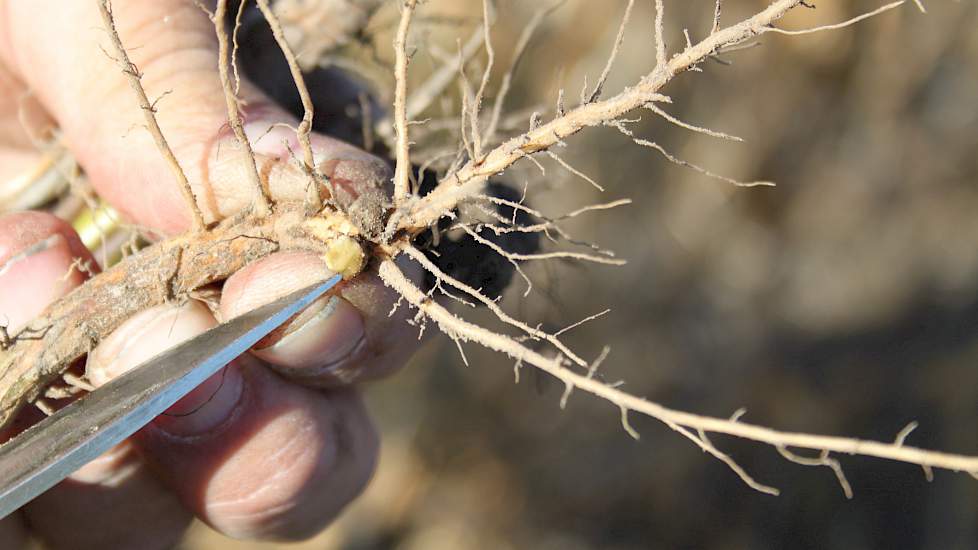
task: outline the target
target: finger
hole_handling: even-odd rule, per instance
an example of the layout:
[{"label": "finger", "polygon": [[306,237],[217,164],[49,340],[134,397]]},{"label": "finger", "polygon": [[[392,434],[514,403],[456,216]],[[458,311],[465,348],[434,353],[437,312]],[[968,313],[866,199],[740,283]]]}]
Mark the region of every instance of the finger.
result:
[{"label": "finger", "polygon": [[[334,387],[386,375],[404,365],[418,346],[419,341],[414,332],[405,331],[407,308],[394,315],[389,315],[398,296],[385,286],[376,275],[368,272],[351,281],[341,283],[339,289],[320,299],[280,329],[254,347],[252,353],[271,364],[281,374],[306,385],[325,387]],[[312,254],[295,252],[275,254],[252,264],[230,277],[224,285],[220,308],[221,318],[230,319],[332,275],[318,256]]]},{"label": "finger", "polygon": [[[59,298],[83,282],[86,277],[84,272],[73,267],[76,261],[90,263],[91,257],[71,227],[61,220],[51,215],[33,212],[21,212],[0,217],[0,309],[0,339],[12,339],[47,307],[49,303]],[[0,432],[0,443],[39,420],[40,411],[26,406],[12,424]]]},{"label": "finger", "polygon": [[[239,538],[305,538],[320,530],[362,489],[373,470],[377,451],[376,434],[357,395],[347,392],[325,394],[290,384],[268,371],[259,361],[243,356],[139,432],[135,438],[160,475],[187,507],[218,531]],[[160,306],[131,319],[98,346],[91,363],[93,380],[101,382],[120,373],[177,342],[201,332],[216,323],[205,306],[194,302],[179,306]]]},{"label": "finger", "polygon": [[126,441],[86,465],[67,479],[35,499],[24,507],[24,514],[33,532],[46,543],[44,547],[58,549],[99,550],[107,548],[120,549],[171,549],[180,539],[192,520],[191,515],[149,470],[132,442]]},{"label": "finger", "polygon": [[[92,265],[90,254],[80,241],[76,233],[65,222],[51,215],[33,212],[21,212],[0,217],[0,290],[0,338],[6,339],[13,338],[46,308],[48,304],[64,295],[86,279],[84,271],[73,268],[76,261]],[[9,427],[0,432],[0,443],[39,420],[40,411],[26,406]]]},{"label": "finger", "polygon": [[213,528],[233,538],[299,540],[310,537],[322,530],[363,490],[375,467],[378,450],[377,434],[358,395],[353,390],[339,390],[325,394],[286,382],[260,365],[244,358],[242,370],[246,400],[236,418],[219,430],[208,432],[185,431],[174,425],[162,429],[158,423],[139,433],[139,441],[167,481],[188,507]]},{"label": "finger", "polygon": [[[144,310],[126,321],[106,338],[101,341],[90,356],[87,367],[87,376],[93,385],[98,387],[165,350],[202,333],[217,324],[210,311],[202,302],[192,300],[181,303],[165,304]],[[165,424],[172,422],[189,426],[194,424],[201,432],[222,424],[231,415],[237,406],[241,387],[240,376],[236,369],[228,369],[213,376],[177,403],[155,422]]]},{"label": "finger", "polygon": [[[28,83],[60,124],[67,142],[101,194],[137,223],[173,233],[189,227],[189,212],[172,175],[144,126],[143,114],[118,65],[106,52],[113,52],[94,1],[78,0],[55,3],[9,0],[0,11],[0,23],[10,39],[0,45],[0,56]],[[239,147],[227,125],[227,110],[217,68],[217,50],[214,26],[204,12],[189,0],[163,0],[155,2],[117,3],[114,13],[117,28],[132,60],[139,68],[148,97],[158,101],[156,109],[158,122],[194,188],[200,206],[208,220],[222,218],[251,204],[253,192],[246,176],[249,159]],[[272,104],[254,87],[243,81],[240,95],[245,104],[245,130],[254,144],[259,171],[267,178],[267,188],[275,200],[302,200],[309,180],[289,151],[300,151],[294,132],[278,124],[295,124],[294,120]],[[328,175],[335,173],[339,179],[370,180],[370,185],[381,185],[390,178],[383,163],[355,148],[324,136],[314,136],[315,160]],[[38,41],[37,36],[58,38]]]},{"label": "finger", "polygon": [[[122,444],[79,470],[67,479],[28,504],[22,511],[36,535],[52,548],[130,548],[169,547],[191,518],[148,472],[129,444]],[[58,218],[42,213],[26,212],[0,218],[0,287],[5,289],[0,295],[0,312],[12,322],[15,328],[23,325],[40,313],[46,305],[85,281],[86,271],[73,267],[77,261],[90,261],[91,257],[71,228]],[[146,528],[131,529],[132,520],[141,521]]]},{"label": "finger", "polygon": [[0,288],[4,289],[0,294],[0,323],[10,334],[14,334],[42,312],[49,304],[86,280],[86,270],[97,269],[90,254],[71,227],[63,221],[51,215],[35,212],[23,212],[0,217]]}]

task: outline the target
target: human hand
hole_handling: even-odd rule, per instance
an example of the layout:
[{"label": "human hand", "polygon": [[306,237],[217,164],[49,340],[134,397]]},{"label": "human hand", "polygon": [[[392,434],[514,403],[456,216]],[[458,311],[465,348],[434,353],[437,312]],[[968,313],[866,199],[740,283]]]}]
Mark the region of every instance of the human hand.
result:
[{"label": "human hand", "polygon": [[[136,435],[0,523],[0,541],[18,541],[30,532],[53,547],[166,547],[175,543],[194,514],[230,537],[299,539],[317,532],[363,489],[378,454],[376,436],[352,383],[390,373],[403,364],[416,345],[401,317],[387,317],[395,296],[368,272],[344,286],[340,296],[323,298],[304,313],[275,344],[241,357]],[[169,235],[189,228],[189,217],[180,192],[142,123],[143,116],[116,63],[107,56],[107,38],[94,2],[85,0],[39,3],[11,0],[0,6],[0,176],[6,179],[33,161],[17,114],[28,108],[58,123],[63,141],[79,161],[100,194],[131,222]],[[152,99],[168,93],[158,104],[158,121],[188,176],[207,221],[222,219],[248,205],[251,195],[244,176],[244,158],[227,126],[213,27],[205,14],[189,0],[117,4],[116,25]],[[0,218],[0,316],[12,333],[88,277],[71,264],[92,259],[69,226],[52,216],[33,211]],[[88,378],[97,386],[166,348],[215,325],[215,315],[202,302],[192,300],[155,307],[132,318],[101,343],[88,358]],[[245,103],[245,125],[273,200],[302,199],[306,176],[290,159],[289,149],[298,150],[294,131],[275,124],[296,122],[245,81],[240,94]],[[317,256],[279,252],[238,272],[226,282],[217,312],[222,319],[232,317],[330,275]],[[384,164],[358,149],[323,136],[312,136],[317,163],[326,174],[352,189],[385,185],[390,177]],[[37,411],[29,411],[18,421],[21,427],[37,419]]]}]

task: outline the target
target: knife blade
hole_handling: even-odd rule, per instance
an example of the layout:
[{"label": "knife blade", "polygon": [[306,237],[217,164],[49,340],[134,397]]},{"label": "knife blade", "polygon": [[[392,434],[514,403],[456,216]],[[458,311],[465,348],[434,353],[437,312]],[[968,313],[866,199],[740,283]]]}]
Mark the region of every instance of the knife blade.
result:
[{"label": "knife blade", "polygon": [[0,446],[0,520],[98,456],[134,433],[294,315],[327,292],[343,279],[337,275],[328,280],[295,292],[213,328],[154,357],[65,407]]}]

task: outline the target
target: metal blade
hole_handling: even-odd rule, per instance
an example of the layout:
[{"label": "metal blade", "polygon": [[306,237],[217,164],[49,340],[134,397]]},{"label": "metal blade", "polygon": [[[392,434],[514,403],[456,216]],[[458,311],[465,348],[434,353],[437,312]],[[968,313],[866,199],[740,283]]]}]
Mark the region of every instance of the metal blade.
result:
[{"label": "metal blade", "polygon": [[76,470],[134,433],[287,320],[324,294],[342,279],[338,274],[327,281],[294,293],[216,327],[151,359],[62,409],[0,446],[0,519],[5,517]]}]

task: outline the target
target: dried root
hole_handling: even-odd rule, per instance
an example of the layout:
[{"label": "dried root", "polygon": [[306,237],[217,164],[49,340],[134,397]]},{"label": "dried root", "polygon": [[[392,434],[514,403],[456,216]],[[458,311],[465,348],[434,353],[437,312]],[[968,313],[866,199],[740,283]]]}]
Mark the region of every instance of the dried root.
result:
[{"label": "dried root", "polygon": [[37,399],[49,384],[60,378],[70,365],[83,356],[124,321],[141,310],[187,295],[199,288],[224,280],[247,265],[276,251],[301,250],[322,254],[331,270],[351,278],[364,269],[366,255],[361,246],[357,229],[340,215],[331,212],[308,218],[298,204],[279,208],[266,217],[241,216],[223,221],[211,230],[163,241],[143,250],[93,278],[54,304],[17,336],[9,339],[0,360],[0,427],[8,423],[22,406]]}]

